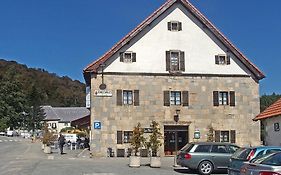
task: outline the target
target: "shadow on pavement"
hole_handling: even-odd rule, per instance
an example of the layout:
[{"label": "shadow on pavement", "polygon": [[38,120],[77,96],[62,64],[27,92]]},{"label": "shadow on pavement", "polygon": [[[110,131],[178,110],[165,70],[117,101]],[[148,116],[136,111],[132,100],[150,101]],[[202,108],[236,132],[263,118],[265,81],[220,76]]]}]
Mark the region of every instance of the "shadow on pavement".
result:
[{"label": "shadow on pavement", "polygon": [[[196,170],[192,170],[185,168],[174,168],[174,171],[179,173],[186,174],[198,174],[200,173]],[[227,170],[218,170],[212,173],[213,175],[214,173],[217,174],[227,174]]]}]

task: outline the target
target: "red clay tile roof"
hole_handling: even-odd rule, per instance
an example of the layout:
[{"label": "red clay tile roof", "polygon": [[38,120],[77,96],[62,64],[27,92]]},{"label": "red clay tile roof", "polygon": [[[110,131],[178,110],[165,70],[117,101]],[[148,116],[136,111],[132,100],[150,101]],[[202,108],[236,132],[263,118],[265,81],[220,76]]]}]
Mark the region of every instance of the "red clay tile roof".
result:
[{"label": "red clay tile roof", "polygon": [[182,3],[184,7],[185,7],[200,21],[229,49],[232,53],[236,55],[239,60],[249,69],[258,80],[263,79],[265,76],[254,64],[249,61],[246,56],[241,53],[219,30],[198,10],[187,0],[167,0],[161,7],[154,12],[139,25],[123,38],[108,51],[105,54],[95,61],[87,66],[83,71],[85,79],[87,80],[90,76],[89,76],[91,72],[97,72],[97,70],[102,63],[104,63],[114,54],[126,44],[139,33],[148,25],[150,24],[158,17],[162,14],[170,7],[175,3],[177,2]]},{"label": "red clay tile roof", "polygon": [[281,115],[281,98],[278,100],[266,109],[261,113],[254,118],[253,120],[255,121],[268,118],[276,116]]}]

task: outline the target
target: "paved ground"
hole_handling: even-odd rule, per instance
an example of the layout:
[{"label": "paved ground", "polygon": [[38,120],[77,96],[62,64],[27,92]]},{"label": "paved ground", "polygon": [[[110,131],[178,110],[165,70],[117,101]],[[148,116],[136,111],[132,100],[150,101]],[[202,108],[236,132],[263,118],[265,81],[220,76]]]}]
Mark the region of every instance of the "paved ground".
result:
[{"label": "paved ground", "polygon": [[[58,154],[58,150],[54,150],[52,154],[48,155],[43,153],[41,149],[41,143],[38,142],[34,143],[27,139],[14,138],[0,137],[0,154],[0,175],[128,175],[132,174],[145,175],[157,174],[162,175],[194,174],[197,172],[191,172],[185,169],[180,168],[176,169],[173,168],[173,157],[164,157],[162,160],[162,168],[151,168],[148,166],[149,160],[148,158],[141,158],[142,166],[139,168],[131,168],[128,166],[129,158],[89,158],[89,152],[81,153],[81,150],[71,150],[65,149],[66,154],[62,155]],[[2,141],[7,140],[9,141]]]}]

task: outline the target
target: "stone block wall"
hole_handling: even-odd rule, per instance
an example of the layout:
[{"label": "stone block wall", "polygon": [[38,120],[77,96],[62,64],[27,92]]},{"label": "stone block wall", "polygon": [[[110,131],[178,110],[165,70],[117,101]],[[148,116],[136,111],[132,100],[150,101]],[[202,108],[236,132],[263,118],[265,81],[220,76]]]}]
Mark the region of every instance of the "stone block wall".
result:
[{"label": "stone block wall", "polygon": [[[189,142],[193,141],[193,134],[195,129],[199,129],[201,134],[201,139],[196,141],[207,141],[208,125],[210,125],[216,130],[236,130],[236,143],[241,146],[246,145],[260,145],[260,127],[259,122],[253,122],[252,120],[259,112],[259,84],[249,77],[215,77],[193,76],[164,76],[124,75],[104,75],[104,81],[107,86],[107,90],[112,92],[112,97],[96,97],[93,92],[98,89],[101,82],[101,75],[91,78],[91,124],[95,121],[101,121],[103,127],[99,130],[92,128],[92,138],[91,149],[94,156],[106,156],[108,147],[115,149],[120,148],[126,148],[130,144],[117,144],[117,130],[130,131],[139,121],[143,127],[149,127],[152,120],[158,121],[164,134],[164,125],[185,125],[189,126]],[[164,106],[163,95],[163,91],[189,91],[189,107],[179,106]],[[139,106],[117,106],[116,93],[117,89],[128,90],[139,90]],[[236,107],[224,106],[213,106],[213,91],[235,91]],[[175,124],[174,115],[178,108],[180,112],[179,122]],[[161,154],[163,155],[164,149],[162,147]]]}]

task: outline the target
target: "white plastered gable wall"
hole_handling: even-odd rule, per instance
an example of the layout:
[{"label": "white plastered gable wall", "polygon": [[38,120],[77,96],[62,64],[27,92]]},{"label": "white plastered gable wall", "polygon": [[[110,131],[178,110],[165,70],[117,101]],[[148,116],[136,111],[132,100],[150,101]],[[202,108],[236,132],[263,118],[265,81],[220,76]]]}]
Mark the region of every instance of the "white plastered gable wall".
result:
[{"label": "white plastered gable wall", "polygon": [[[167,73],[166,68],[166,51],[171,50],[180,50],[185,52],[185,73],[194,74],[214,74],[245,75],[249,75],[250,71],[232,54],[230,52],[231,60],[230,65],[215,65],[215,55],[220,54],[227,54],[227,49],[200,23],[191,14],[187,9],[180,4],[176,3],[175,4],[149,25],[118,52],[112,56],[106,64],[107,65],[105,72],[139,73]],[[119,52],[131,51],[136,53],[136,62],[132,63],[126,63],[120,62]],[[167,23],[171,21],[180,21],[182,24],[182,31],[168,31]]]}]

